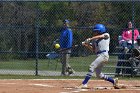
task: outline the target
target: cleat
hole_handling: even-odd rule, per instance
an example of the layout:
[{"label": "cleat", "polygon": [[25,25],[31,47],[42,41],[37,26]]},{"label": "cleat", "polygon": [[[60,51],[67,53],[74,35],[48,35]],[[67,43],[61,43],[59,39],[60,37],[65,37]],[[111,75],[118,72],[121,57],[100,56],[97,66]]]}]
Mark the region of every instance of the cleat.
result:
[{"label": "cleat", "polygon": [[88,89],[87,84],[82,84],[76,87],[78,89],[87,89],[87,87]]},{"label": "cleat", "polygon": [[116,89],[126,89],[127,87],[127,86],[123,84],[119,84],[118,82],[118,78],[115,78],[114,81],[114,86],[113,84],[115,90]]},{"label": "cleat", "polygon": [[113,85],[115,89],[120,89],[119,86],[118,82],[118,78],[115,78],[114,80],[114,84]]}]

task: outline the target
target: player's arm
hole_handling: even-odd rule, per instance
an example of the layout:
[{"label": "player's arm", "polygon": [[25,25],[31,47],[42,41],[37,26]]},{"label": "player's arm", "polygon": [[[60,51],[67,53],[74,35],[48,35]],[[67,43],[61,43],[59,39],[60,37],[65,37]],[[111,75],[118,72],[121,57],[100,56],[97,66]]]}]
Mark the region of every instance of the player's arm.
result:
[{"label": "player's arm", "polygon": [[101,34],[103,35],[92,36],[94,37],[88,38],[89,42],[91,40],[105,38],[103,39],[108,39],[110,37],[107,35]]},{"label": "player's arm", "polygon": [[91,44],[87,43],[83,43],[82,45],[86,47],[93,52],[94,52],[94,48]]}]

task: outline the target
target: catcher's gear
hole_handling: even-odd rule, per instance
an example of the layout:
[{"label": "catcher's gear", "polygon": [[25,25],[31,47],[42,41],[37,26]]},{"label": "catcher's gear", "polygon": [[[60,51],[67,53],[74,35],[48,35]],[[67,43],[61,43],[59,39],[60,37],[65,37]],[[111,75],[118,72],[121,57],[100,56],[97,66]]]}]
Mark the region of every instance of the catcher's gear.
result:
[{"label": "catcher's gear", "polygon": [[106,32],[106,27],[102,24],[96,24],[93,29],[93,32],[98,31],[100,33],[102,33]]}]

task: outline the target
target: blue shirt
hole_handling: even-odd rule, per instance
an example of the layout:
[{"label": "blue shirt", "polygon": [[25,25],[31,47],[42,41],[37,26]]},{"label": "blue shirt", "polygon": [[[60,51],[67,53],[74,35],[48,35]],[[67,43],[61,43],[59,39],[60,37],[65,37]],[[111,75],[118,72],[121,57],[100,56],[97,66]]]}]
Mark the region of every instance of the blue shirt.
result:
[{"label": "blue shirt", "polygon": [[69,28],[63,28],[60,36],[60,47],[63,48],[68,48],[72,47],[73,38],[73,34],[71,29]]}]

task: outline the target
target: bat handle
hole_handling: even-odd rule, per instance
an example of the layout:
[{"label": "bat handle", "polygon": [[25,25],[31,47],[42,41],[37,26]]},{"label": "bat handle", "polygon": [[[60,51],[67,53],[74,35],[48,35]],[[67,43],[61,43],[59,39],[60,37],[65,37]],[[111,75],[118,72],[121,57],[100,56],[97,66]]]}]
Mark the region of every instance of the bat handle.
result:
[{"label": "bat handle", "polygon": [[82,45],[85,44],[85,40],[84,42],[83,40]]},{"label": "bat handle", "polygon": [[75,45],[76,48],[78,45]]}]

